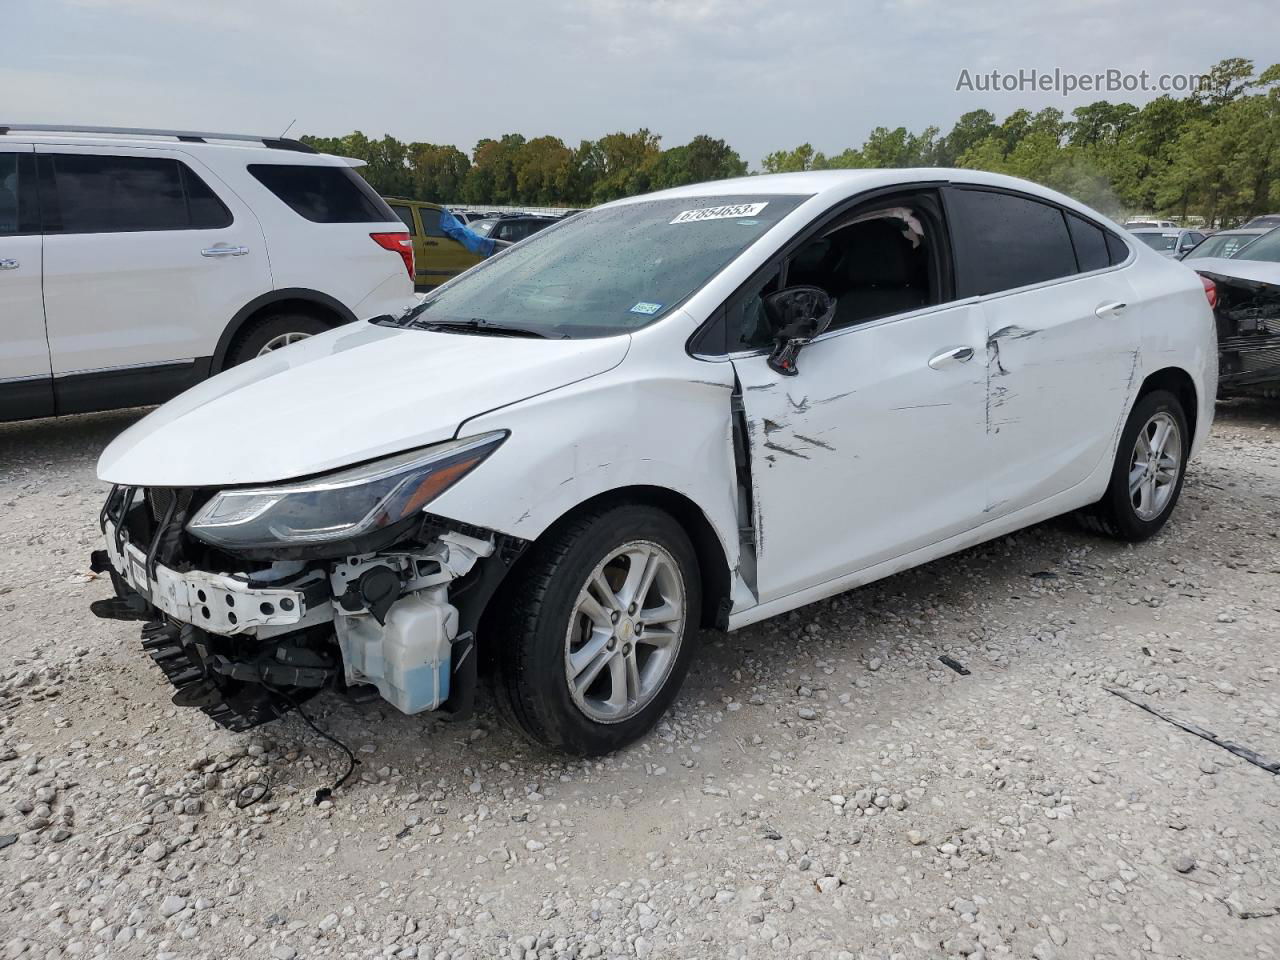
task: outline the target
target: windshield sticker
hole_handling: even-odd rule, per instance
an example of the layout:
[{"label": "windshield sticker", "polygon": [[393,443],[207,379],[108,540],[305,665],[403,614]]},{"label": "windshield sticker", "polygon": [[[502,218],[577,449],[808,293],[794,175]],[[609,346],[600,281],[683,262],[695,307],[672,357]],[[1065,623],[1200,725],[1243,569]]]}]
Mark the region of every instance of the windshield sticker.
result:
[{"label": "windshield sticker", "polygon": [[754,217],[764,210],[768,203],[764,202],[726,205],[681,211],[675,218],[671,220],[670,224],[676,224],[702,221],[706,220],[748,217]]},{"label": "windshield sticker", "polygon": [[662,303],[646,302],[641,301],[635,304],[629,311],[631,313],[645,315],[655,315],[662,307]]}]

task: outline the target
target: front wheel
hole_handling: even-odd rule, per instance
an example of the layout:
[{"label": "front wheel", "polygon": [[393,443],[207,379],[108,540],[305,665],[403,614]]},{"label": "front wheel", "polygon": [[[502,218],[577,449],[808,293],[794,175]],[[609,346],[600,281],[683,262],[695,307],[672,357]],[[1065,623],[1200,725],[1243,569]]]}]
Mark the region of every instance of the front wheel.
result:
[{"label": "front wheel", "polygon": [[1090,511],[1091,518],[1108,534],[1130,542],[1145,540],[1160,530],[1168,520],[1179,498],[1190,448],[1190,436],[1185,414],[1178,398],[1168,391],[1157,390],[1140,397],[1131,413],[1121,437],[1107,493]]},{"label": "front wheel", "polygon": [[611,752],[641,737],[671,705],[689,667],[701,604],[697,556],[686,534],[670,514],[646,505],[625,505],[595,512],[570,521],[533,549],[493,642],[499,644],[499,690],[521,730],[541,745],[573,754],[592,756]]}]

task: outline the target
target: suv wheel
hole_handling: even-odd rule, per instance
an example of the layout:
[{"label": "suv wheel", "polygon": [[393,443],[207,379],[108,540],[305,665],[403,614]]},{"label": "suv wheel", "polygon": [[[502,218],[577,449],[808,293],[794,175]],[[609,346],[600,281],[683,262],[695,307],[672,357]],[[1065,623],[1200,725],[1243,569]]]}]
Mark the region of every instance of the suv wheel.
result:
[{"label": "suv wheel", "polygon": [[500,695],[521,730],[541,745],[579,755],[599,755],[618,749],[645,734],[673,702],[690,664],[701,605],[699,571],[695,552],[682,527],[669,515],[651,506],[627,505],[595,512],[571,521],[534,549],[505,614],[505,628],[497,633]]},{"label": "suv wheel", "polygon": [[1144,540],[1158,532],[1168,520],[1179,498],[1190,448],[1190,438],[1185,414],[1177,397],[1168,391],[1156,390],[1140,398],[1131,413],[1121,437],[1107,493],[1088,515],[1102,531],[1117,538],[1133,542]]},{"label": "suv wheel", "polygon": [[228,351],[225,367],[231,367],[330,329],[328,325],[313,315],[294,311],[268,315],[250,325],[237,336]]}]

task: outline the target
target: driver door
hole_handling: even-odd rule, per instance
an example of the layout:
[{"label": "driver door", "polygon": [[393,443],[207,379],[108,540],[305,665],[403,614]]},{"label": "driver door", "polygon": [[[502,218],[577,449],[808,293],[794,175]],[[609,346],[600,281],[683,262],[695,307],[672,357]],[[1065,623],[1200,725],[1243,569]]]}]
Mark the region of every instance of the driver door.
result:
[{"label": "driver door", "polygon": [[[843,310],[845,318],[799,352],[796,376],[783,376],[769,367],[766,352],[732,354],[746,419],[753,494],[758,597],[762,604],[890,560],[977,527],[984,520],[987,379],[986,324],[979,303],[936,302],[902,312],[858,320],[858,311]],[[784,264],[782,274],[769,274],[726,308],[727,323],[759,328],[761,294],[798,281],[801,271]],[[873,298],[874,284],[836,293],[837,297]],[[935,258],[945,258],[946,233],[936,227],[927,242],[942,246]],[[820,275],[806,268],[803,281],[828,288]],[[949,295],[937,289],[927,299],[945,302]],[[802,247],[791,262],[808,255]]]}]

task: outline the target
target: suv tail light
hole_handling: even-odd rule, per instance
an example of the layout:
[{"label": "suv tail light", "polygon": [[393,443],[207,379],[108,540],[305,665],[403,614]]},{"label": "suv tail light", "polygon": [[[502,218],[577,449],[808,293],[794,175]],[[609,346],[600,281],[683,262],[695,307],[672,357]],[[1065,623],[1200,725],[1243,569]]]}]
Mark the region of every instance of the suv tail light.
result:
[{"label": "suv tail light", "polygon": [[385,233],[370,233],[371,238],[382,248],[399,254],[403,261],[411,282],[415,280],[415,268],[413,244],[408,232],[387,232]]},{"label": "suv tail light", "polygon": [[1211,308],[1216,308],[1218,297],[1217,289],[1215,282],[1200,274],[1200,279],[1203,286],[1205,295]]}]

